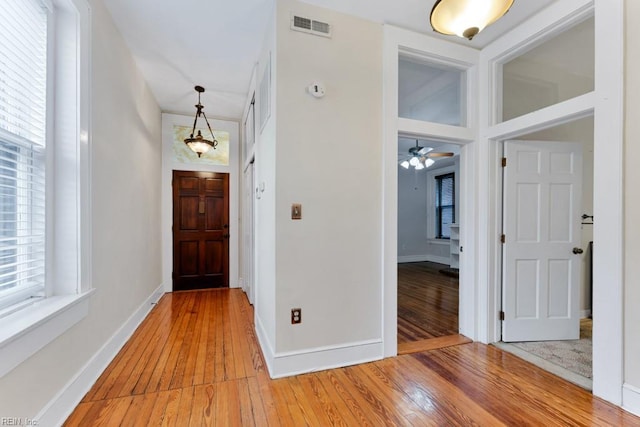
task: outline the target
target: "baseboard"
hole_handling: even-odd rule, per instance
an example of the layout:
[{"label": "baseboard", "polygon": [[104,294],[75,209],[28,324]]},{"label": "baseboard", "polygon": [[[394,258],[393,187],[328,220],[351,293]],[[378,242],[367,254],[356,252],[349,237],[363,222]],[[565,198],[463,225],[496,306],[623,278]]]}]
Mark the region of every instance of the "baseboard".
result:
[{"label": "baseboard", "polygon": [[282,353],[276,353],[271,364],[270,374],[271,378],[279,378],[359,364],[379,360],[383,358],[383,350],[382,339],[348,343],[343,345],[322,347],[310,349],[302,351]]},{"label": "baseboard", "polygon": [[383,345],[380,339],[349,343],[343,345],[322,347],[292,352],[275,353],[271,344],[259,319],[256,316],[256,332],[264,357],[271,378],[279,378],[336,368],[379,360],[383,358]]},{"label": "baseboard", "polygon": [[36,416],[39,425],[48,426],[61,426],[71,413],[124,345],[157,302],[164,293],[163,286],[160,286],[152,293],[121,327],[77,373],[67,384]]},{"label": "baseboard", "polygon": [[263,354],[269,373],[273,372],[272,363],[274,356],[274,350],[271,341],[269,340],[260,318],[256,314],[254,317],[255,327],[257,338]]},{"label": "baseboard", "polygon": [[398,256],[397,261],[399,263],[403,263],[422,262],[427,261],[441,264],[450,265],[450,257],[441,257],[433,255],[412,255],[410,256]]},{"label": "baseboard", "polygon": [[627,411],[635,415],[640,416],[640,388],[633,386],[629,384],[623,384],[623,402],[622,407]]}]

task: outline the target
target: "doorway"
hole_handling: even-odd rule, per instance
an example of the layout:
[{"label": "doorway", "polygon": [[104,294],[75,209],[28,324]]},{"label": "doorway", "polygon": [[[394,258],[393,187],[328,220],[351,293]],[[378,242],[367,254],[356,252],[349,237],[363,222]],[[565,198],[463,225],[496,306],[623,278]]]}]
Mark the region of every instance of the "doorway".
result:
[{"label": "doorway", "polygon": [[397,298],[398,354],[446,346],[461,339],[459,332],[459,220],[461,216],[460,201],[460,149],[458,145],[425,138],[398,137],[398,235]]},{"label": "doorway", "polygon": [[[505,142],[507,150],[504,178],[504,228],[506,236],[503,246],[503,309],[506,320],[502,322],[502,342],[501,347],[547,370],[587,389],[592,389],[592,282],[594,139],[593,116],[519,137],[519,142]],[[518,218],[513,215],[517,204],[517,187],[518,177],[507,170],[512,166],[518,169],[516,158],[520,150],[525,150],[525,154],[537,153],[541,150],[556,154],[556,160],[563,158],[572,162],[564,164],[578,173],[579,183],[572,183],[571,172],[559,170],[562,162],[555,164],[556,171],[543,171],[545,185],[567,190],[563,198],[555,191],[554,207],[548,206],[540,211],[549,213],[525,229],[528,234],[534,231],[536,223],[540,225],[540,237],[553,236],[552,242],[527,242],[520,244],[526,246],[540,246],[551,245],[555,248],[544,248],[546,261],[540,258],[541,279],[548,278],[555,280],[530,281],[525,269],[516,275],[513,261],[524,248],[518,246]],[[520,304],[512,298],[519,283],[534,283],[543,295],[532,295]],[[532,316],[524,316],[525,311],[534,307],[527,302],[541,301]],[[535,176],[527,176],[527,185],[532,189],[531,184],[536,181]],[[569,193],[569,187],[577,192],[572,199]],[[526,295],[524,284],[520,289],[520,295]],[[535,259],[529,247],[528,259]],[[524,328],[517,321],[528,323]],[[553,326],[542,325],[553,321]],[[520,317],[513,311],[520,310]],[[569,273],[559,275],[560,270]],[[532,207],[529,212],[538,210]],[[544,159],[544,155],[535,157]]]},{"label": "doorway", "polygon": [[173,170],[173,291],[229,287],[229,175],[225,173],[180,171]]}]

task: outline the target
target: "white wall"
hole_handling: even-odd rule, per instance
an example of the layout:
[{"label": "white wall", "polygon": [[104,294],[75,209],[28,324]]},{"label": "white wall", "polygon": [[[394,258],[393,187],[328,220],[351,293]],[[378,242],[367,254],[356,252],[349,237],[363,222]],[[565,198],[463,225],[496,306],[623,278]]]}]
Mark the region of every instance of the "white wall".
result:
[{"label": "white wall", "polygon": [[440,174],[453,171],[455,175],[456,189],[456,218],[460,218],[460,178],[459,157],[456,157],[454,165],[433,169],[437,164],[426,170],[417,171],[398,167],[398,263],[406,262],[429,261],[448,265],[450,261],[450,240],[438,240],[429,237],[435,235],[435,208],[433,202],[435,198],[435,187],[433,183],[434,177]]},{"label": "white wall", "polygon": [[[275,101],[269,122],[259,137],[256,154],[258,181],[265,189],[257,203],[258,282],[257,287],[257,326],[272,376],[276,376],[381,357],[381,269],[381,236],[379,232],[381,225],[381,155],[382,29],[379,25],[291,0],[277,2],[276,48],[267,41],[267,49],[271,46]],[[333,27],[333,38],[324,38],[289,30],[291,12],[330,23]],[[317,80],[326,86],[326,96],[319,100],[306,93],[306,87]],[[302,307],[302,324],[290,325],[290,309]],[[292,203],[302,203],[302,221],[290,220]],[[273,347],[265,350],[265,335]],[[353,163],[351,153],[357,153],[358,161]]]},{"label": "white wall", "polygon": [[125,44],[100,0],[91,0],[92,16],[91,111],[92,131],[90,140],[92,160],[91,180],[92,196],[92,281],[95,291],[91,299],[89,315],[69,330],[5,376],[0,379],[0,416],[33,417],[65,387],[91,358],[161,284],[160,251],[160,129],[160,109],[137,68]]},{"label": "white wall", "polygon": [[640,312],[639,308],[640,300],[640,246],[637,242],[640,238],[640,170],[640,119],[640,79],[636,76],[640,76],[640,2],[633,0],[627,0],[625,4],[626,30],[626,68],[625,91],[626,96],[625,157],[625,248],[625,317],[624,321],[625,329],[625,383],[634,388],[635,396],[634,407],[640,414]]}]

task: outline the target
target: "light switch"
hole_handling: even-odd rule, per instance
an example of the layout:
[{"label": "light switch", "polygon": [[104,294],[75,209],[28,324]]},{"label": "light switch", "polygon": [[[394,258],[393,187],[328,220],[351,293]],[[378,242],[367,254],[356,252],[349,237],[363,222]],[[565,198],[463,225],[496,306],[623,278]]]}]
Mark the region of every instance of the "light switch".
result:
[{"label": "light switch", "polygon": [[297,204],[293,203],[291,207],[291,219],[294,220],[300,220],[302,217],[301,204]]}]

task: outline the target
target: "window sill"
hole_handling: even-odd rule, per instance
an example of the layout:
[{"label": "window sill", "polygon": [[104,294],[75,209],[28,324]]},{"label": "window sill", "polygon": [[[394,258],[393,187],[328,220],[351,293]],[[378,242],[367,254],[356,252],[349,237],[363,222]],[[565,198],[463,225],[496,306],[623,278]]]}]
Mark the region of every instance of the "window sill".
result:
[{"label": "window sill", "polygon": [[0,333],[0,379],[17,366],[77,323],[88,314],[89,297],[94,291],[90,290],[81,294],[50,297],[34,303],[3,318]]}]

